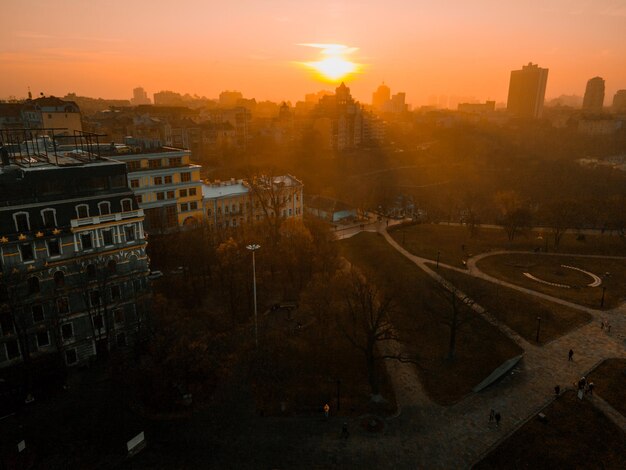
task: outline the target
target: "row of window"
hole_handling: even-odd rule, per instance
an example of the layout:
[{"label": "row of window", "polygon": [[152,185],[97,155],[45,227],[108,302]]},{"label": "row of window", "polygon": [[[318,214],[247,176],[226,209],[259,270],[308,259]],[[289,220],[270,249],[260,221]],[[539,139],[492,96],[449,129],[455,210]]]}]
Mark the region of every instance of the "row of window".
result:
[{"label": "row of window", "polygon": [[[153,185],[173,184],[173,175],[167,175],[163,176],[155,176],[152,181]],[[180,172],[180,182],[191,182],[191,172]],[[140,188],[140,179],[130,179],[130,188]],[[150,168],[155,168],[151,166]]]},{"label": "row of window", "polygon": [[180,204],[180,211],[183,212],[189,211],[193,211],[198,209],[198,203],[194,201],[194,202]]},{"label": "row of window", "polygon": [[[160,168],[164,166],[177,167],[182,165],[182,157],[171,157],[166,159],[161,158],[151,159],[148,160],[148,167],[151,169]],[[141,168],[141,160],[136,160],[127,162],[127,167],[129,171],[138,170]],[[167,160],[167,164],[163,165],[163,160]]]},{"label": "row of window", "polygon": [[[17,212],[13,214],[16,231],[20,233],[26,232],[31,230],[31,225],[30,214],[27,212]],[[40,215],[43,228],[53,228],[58,226],[56,215],[56,209],[52,208],[47,208],[40,211]],[[85,204],[78,204],[75,208],[77,218],[86,218],[90,216],[89,211],[89,205]],[[111,214],[111,203],[108,201],[102,201],[98,203],[98,211],[100,216]],[[121,212],[128,212],[132,210],[132,201],[129,197],[120,201]]]},{"label": "row of window", "polygon": [[[22,262],[26,262],[33,261],[37,258],[33,247],[33,243],[23,243],[19,245],[19,250]],[[94,233],[90,232],[81,232],[77,238],[80,243],[80,247],[83,251],[92,250],[94,247]],[[46,240],[46,245],[48,257],[55,257],[62,255],[62,246],[58,238]],[[114,240],[115,236],[113,229],[104,229],[100,230],[101,238],[101,246],[107,247],[115,244]],[[123,229],[124,240],[128,243],[135,241],[137,238],[136,225],[125,225]],[[119,234],[120,244],[122,241],[122,233]]]}]

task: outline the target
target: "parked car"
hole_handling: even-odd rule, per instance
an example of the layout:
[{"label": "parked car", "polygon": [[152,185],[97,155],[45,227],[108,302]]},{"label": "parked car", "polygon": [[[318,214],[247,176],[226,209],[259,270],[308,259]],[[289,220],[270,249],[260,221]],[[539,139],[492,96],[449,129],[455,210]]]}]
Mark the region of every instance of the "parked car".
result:
[{"label": "parked car", "polygon": [[153,280],[161,278],[163,275],[163,273],[162,272],[157,270],[158,271],[151,271],[147,277],[149,278],[147,279]]}]

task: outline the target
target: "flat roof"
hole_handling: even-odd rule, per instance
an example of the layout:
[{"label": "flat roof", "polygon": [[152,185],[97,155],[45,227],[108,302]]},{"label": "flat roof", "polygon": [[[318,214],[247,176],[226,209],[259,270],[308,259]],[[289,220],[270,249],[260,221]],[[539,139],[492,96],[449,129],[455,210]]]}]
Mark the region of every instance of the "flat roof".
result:
[{"label": "flat roof", "polygon": [[204,199],[211,199],[239,195],[243,195],[249,193],[249,189],[242,180],[237,180],[234,182],[229,181],[211,184],[203,183],[202,186],[202,194]]}]

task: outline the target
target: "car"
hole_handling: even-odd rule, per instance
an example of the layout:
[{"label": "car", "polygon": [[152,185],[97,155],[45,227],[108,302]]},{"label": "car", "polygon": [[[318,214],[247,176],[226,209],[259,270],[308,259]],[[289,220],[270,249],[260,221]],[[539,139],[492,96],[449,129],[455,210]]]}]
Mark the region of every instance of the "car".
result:
[{"label": "car", "polygon": [[178,266],[178,267],[170,271],[170,274],[182,274],[185,272],[186,268],[182,266]]},{"label": "car", "polygon": [[157,270],[158,271],[151,271],[147,277],[151,280],[159,279],[159,278],[163,277],[163,273],[162,272]]}]

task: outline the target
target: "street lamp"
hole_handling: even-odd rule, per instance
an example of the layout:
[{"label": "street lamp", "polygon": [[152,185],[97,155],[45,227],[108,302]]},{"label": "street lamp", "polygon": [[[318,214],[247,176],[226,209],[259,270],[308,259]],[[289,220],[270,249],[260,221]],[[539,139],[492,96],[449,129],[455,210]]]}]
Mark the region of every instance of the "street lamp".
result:
[{"label": "street lamp", "polygon": [[259,249],[261,245],[255,244],[250,244],[245,247],[252,252],[253,276],[253,285],[254,307],[254,311],[255,333],[255,345],[258,350],[258,333],[257,310],[256,284],[255,256],[255,251]]},{"label": "street lamp", "polygon": [[537,344],[539,341],[540,328],[541,322],[541,317],[538,316],[537,319],[537,325],[536,340]]},{"label": "street lamp", "polygon": [[602,294],[600,306],[602,309],[604,306],[605,296],[606,288],[604,285],[602,288]]}]

